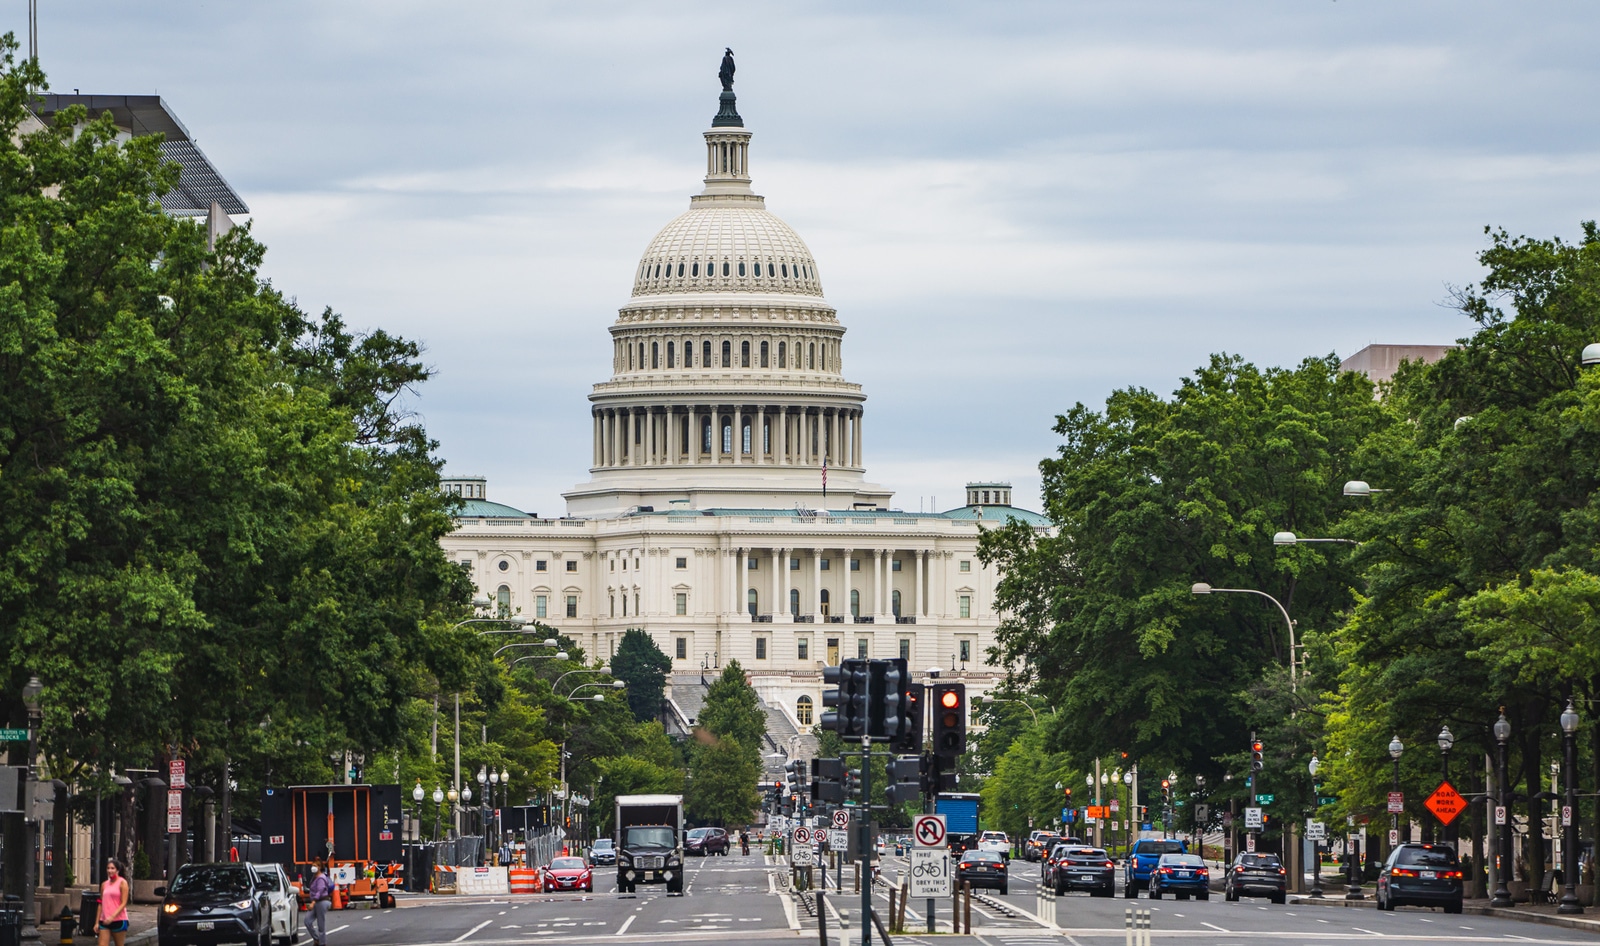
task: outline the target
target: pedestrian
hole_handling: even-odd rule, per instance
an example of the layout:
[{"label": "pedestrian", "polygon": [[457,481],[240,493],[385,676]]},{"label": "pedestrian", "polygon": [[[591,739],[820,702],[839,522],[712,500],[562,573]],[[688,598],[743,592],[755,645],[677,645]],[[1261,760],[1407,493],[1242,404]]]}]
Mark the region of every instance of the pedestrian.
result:
[{"label": "pedestrian", "polygon": [[304,922],[315,946],[327,946],[326,924],[333,891],[333,883],[325,871],[316,863],[311,865],[312,880],[306,894],[312,899],[313,905]]},{"label": "pedestrian", "polygon": [[124,946],[128,928],[128,905],[130,901],[129,884],[123,875],[119,862],[109,858],[106,864],[106,879],[100,889],[100,910],[98,922],[98,946],[109,946],[114,939],[115,946]]},{"label": "pedestrian", "polygon": [[743,856],[748,856],[749,852],[749,836],[747,830],[740,830],[740,837],[741,852]]}]

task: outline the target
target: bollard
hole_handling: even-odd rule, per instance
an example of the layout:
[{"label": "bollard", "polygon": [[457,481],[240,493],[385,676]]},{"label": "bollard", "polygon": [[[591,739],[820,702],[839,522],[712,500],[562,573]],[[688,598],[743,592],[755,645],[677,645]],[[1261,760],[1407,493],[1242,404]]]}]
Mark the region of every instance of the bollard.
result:
[{"label": "bollard", "polygon": [[972,893],[970,882],[963,882],[964,916],[964,926],[966,935],[971,935],[971,915],[972,909],[971,905]]},{"label": "bollard", "polygon": [[828,946],[827,923],[825,895],[821,890],[816,893],[816,910],[819,934],[819,946]]},{"label": "bollard", "polygon": [[847,930],[849,927],[848,921],[849,915],[849,911],[846,909],[840,909],[838,912],[840,926],[841,930]]},{"label": "bollard", "polygon": [[897,921],[896,901],[898,892],[896,888],[892,887],[888,890],[890,924],[891,932],[897,933],[901,931]]},{"label": "bollard", "polygon": [[1150,909],[1136,911],[1136,924],[1138,933],[1136,946],[1150,946],[1151,940],[1151,923],[1152,913]]},{"label": "bollard", "polygon": [[69,906],[64,905],[58,919],[60,923],[60,943],[64,946],[69,946],[72,942],[72,935],[76,922],[76,918]]}]

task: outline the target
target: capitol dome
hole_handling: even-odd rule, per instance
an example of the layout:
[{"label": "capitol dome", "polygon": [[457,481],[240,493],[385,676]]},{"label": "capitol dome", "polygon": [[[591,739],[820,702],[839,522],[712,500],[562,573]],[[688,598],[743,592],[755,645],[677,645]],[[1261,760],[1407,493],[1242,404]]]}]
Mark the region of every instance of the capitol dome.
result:
[{"label": "capitol dome", "polygon": [[632,294],[636,297],[676,291],[749,291],[793,293],[820,297],[822,292],[815,262],[807,245],[785,222],[754,201],[697,200],[691,208],[667,224],[652,240],[637,269]]}]

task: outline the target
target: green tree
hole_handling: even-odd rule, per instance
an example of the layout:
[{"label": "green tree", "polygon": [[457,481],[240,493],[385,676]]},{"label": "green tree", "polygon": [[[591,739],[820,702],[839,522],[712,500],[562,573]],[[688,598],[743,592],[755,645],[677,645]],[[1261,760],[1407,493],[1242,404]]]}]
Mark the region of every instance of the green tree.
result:
[{"label": "green tree", "polygon": [[724,667],[722,673],[710,686],[696,723],[698,727],[717,737],[731,739],[747,754],[754,765],[759,765],[762,744],[766,733],[766,719],[757,694],[746,680],[744,672],[737,660],[730,660]]},{"label": "green tree", "polygon": [[630,628],[623,634],[611,659],[611,674],[627,683],[628,702],[637,720],[644,721],[658,719],[663,702],[666,678],[671,669],[671,660],[657,645],[652,637],[642,629]]},{"label": "green tree", "polygon": [[761,802],[757,786],[760,770],[756,757],[733,736],[716,737],[706,730],[701,730],[703,742],[694,749],[694,762],[686,799],[688,815],[692,820],[702,823],[722,826],[736,826],[750,823]]}]

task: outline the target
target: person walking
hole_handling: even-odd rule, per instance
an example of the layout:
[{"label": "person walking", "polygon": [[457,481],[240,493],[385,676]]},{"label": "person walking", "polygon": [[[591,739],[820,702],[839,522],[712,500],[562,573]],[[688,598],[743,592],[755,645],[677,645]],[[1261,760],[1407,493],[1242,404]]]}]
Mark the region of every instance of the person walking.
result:
[{"label": "person walking", "polygon": [[747,830],[740,830],[740,840],[741,852],[743,856],[749,856],[749,836]]},{"label": "person walking", "polygon": [[327,946],[326,919],[331,903],[333,883],[325,871],[317,864],[312,864],[311,869],[313,877],[306,894],[312,899],[313,905],[305,920],[306,928],[316,946]]},{"label": "person walking", "polygon": [[100,912],[98,920],[98,946],[111,946],[113,939],[115,946],[124,946],[129,926],[128,915],[128,905],[130,901],[129,885],[115,859],[109,859],[106,864],[106,879],[100,889]]}]

